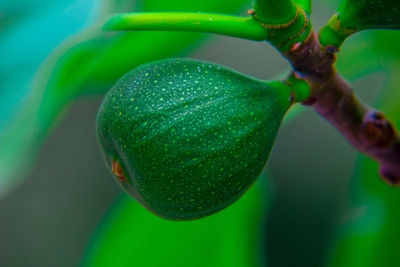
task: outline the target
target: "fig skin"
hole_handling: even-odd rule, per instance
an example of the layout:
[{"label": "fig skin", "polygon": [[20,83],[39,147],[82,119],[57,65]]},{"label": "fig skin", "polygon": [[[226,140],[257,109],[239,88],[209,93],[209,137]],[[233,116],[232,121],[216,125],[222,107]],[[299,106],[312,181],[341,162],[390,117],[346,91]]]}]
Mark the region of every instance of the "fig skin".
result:
[{"label": "fig skin", "polygon": [[101,146],[107,165],[119,172],[114,176],[119,184],[132,196],[145,207],[157,215],[170,220],[191,220],[210,215],[228,206],[239,198],[255,181],[263,169],[269,155],[282,119],[291,105],[292,88],[283,82],[267,82],[256,80],[213,63],[184,59],[170,59],[145,64],[136,68],[122,77],[106,95],[98,112],[97,123],[98,140]]}]

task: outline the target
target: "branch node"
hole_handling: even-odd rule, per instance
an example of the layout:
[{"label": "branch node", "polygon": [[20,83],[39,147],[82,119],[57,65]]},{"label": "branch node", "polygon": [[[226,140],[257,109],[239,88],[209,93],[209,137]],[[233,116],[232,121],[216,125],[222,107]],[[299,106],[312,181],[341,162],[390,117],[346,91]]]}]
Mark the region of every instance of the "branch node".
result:
[{"label": "branch node", "polygon": [[395,132],[390,122],[388,121],[383,113],[374,110],[370,111],[365,115],[361,129],[362,136],[367,142],[380,148],[385,148],[390,146],[394,142],[395,136]]}]

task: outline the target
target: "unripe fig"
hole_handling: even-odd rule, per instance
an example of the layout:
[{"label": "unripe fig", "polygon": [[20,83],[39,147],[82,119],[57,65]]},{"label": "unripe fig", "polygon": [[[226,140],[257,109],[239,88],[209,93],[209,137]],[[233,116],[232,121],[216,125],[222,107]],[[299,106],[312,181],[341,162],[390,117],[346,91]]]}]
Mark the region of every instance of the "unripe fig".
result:
[{"label": "unripe fig", "polygon": [[291,105],[292,87],[282,82],[266,82],[253,79],[221,66],[205,62],[182,59],[173,59],[149,63],[136,68],[121,78],[105,97],[98,112],[97,125],[98,137],[108,165],[112,167],[115,177],[125,190],[144,206],[154,213],[164,218],[176,220],[188,220],[200,218],[216,212],[226,207],[238,199],[254,182],[261,172],[268,158],[283,116]]}]

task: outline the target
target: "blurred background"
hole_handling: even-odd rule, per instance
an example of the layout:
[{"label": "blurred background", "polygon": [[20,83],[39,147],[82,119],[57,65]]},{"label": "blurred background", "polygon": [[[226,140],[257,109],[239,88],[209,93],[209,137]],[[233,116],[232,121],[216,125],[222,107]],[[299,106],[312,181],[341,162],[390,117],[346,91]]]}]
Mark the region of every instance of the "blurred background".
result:
[{"label": "blurred background", "polygon": [[[353,183],[360,167],[356,168],[358,154],[339,133],[312,110],[305,110],[282,126],[269,161],[257,184],[238,202],[220,213],[196,222],[169,222],[155,217],[123,193],[104,164],[96,139],[95,126],[96,113],[104,93],[119,77],[136,64],[163,57],[187,57],[216,62],[256,78],[271,80],[283,78],[291,68],[280,54],[265,42],[257,42],[218,36],[188,35],[191,39],[173,51],[149,56],[130,63],[127,55],[117,51],[118,42],[125,42],[126,51],[130,51],[128,41],[132,44],[132,53],[140,53],[139,38],[146,38],[165,46],[148,48],[144,53],[152,54],[151,49],[172,50],[173,42],[184,40],[153,33],[132,38],[112,33],[97,33],[96,25],[107,13],[150,9],[154,7],[174,9],[163,1],[129,1],[100,1],[88,0],[35,2],[27,0],[15,2],[4,0],[0,3],[0,169],[1,180],[0,200],[0,266],[294,266],[330,266],[331,259],[339,256],[342,266],[363,266],[346,261],[345,253],[335,257],[337,235],[342,226],[363,215],[368,206],[355,207],[351,195]],[[368,41],[378,39],[372,33],[359,33],[345,44],[339,57],[339,68],[354,86],[357,96],[372,105],[379,99],[383,88],[389,83],[385,67],[394,65],[388,54],[379,60],[368,61],[371,54]],[[314,1],[312,19],[316,31],[325,24],[338,6],[338,1]],[[252,6],[251,2],[237,1],[224,12],[243,14]],[[213,8],[217,10],[223,1],[216,1]],[[125,66],[115,71],[113,63]]]}]

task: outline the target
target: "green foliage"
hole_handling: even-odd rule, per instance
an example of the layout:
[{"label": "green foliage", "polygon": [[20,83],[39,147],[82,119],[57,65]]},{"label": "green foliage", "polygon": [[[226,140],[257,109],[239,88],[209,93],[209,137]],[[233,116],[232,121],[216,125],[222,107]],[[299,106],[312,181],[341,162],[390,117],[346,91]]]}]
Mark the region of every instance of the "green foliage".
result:
[{"label": "green foliage", "polygon": [[400,28],[400,9],[398,1],[388,0],[343,0],[340,5],[337,11],[341,29],[345,29],[359,31],[366,29],[381,28],[391,28],[396,29]]},{"label": "green foliage", "polygon": [[[259,240],[260,215],[266,207],[260,206],[261,200],[261,195],[267,192],[260,192],[259,186],[253,186],[248,193],[232,206],[212,216],[199,220],[184,222],[168,221],[155,216],[142,207],[135,201],[127,197],[122,197],[118,203],[111,209],[92,239],[82,266],[92,267],[113,266],[117,267],[130,266],[139,266],[156,267],[163,266],[186,267],[201,267],[205,266],[214,267],[226,266],[239,267],[258,266],[257,247]],[[267,178],[262,176],[263,181]]]},{"label": "green foliage", "polygon": [[[399,189],[386,184],[378,175],[378,165],[366,156],[360,155],[357,162],[357,166],[350,193],[350,205],[349,217],[345,225],[338,225],[332,248],[330,261],[332,266],[364,266],[368,267],[381,266],[400,266],[400,247],[396,245],[400,236],[400,218],[397,207],[399,200]],[[343,63],[341,69],[352,75],[357,70],[359,75],[383,70],[386,74],[387,81],[375,106],[384,112],[394,123],[396,127],[400,128],[400,112],[399,107],[400,97],[398,93],[398,85],[400,81],[398,76],[400,55],[398,48],[399,31],[375,31],[369,33],[365,33],[362,39],[354,38],[354,42],[350,42],[351,46],[344,46],[339,63]],[[353,58],[354,64],[346,66],[346,57]]]},{"label": "green foliage", "polygon": [[339,48],[345,39],[352,34],[367,29],[400,29],[400,8],[397,1],[387,0],[342,0],[336,14],[330,20],[328,25],[321,29],[320,34],[321,43],[326,46],[329,45]]},{"label": "green foliage", "polygon": [[98,115],[98,135],[106,157],[107,164],[111,167],[111,161],[116,160],[123,166],[125,179],[117,179],[127,191],[152,212],[168,219],[186,220],[200,218],[219,211],[238,199],[254,182],[262,170],[267,160],[283,117],[292,103],[293,88],[282,82],[266,82],[255,80],[215,64],[191,60],[177,59],[148,63],[135,69],[123,77],[109,92],[104,99]]},{"label": "green foliage", "polygon": [[[384,266],[400,266],[400,246],[397,245],[400,235],[399,225],[400,223],[400,217],[397,205],[400,201],[399,188],[389,186],[378,176],[378,165],[372,160],[360,154],[357,166],[357,171],[355,175],[351,192],[353,219],[343,227],[339,228],[333,252],[332,262],[333,266],[363,266],[367,267]],[[398,86],[400,81],[396,74],[390,75],[390,81],[387,85],[387,89],[382,94],[377,106],[387,114],[393,121],[397,127],[400,127],[400,118]],[[390,70],[394,74],[398,71],[398,67]]]}]

